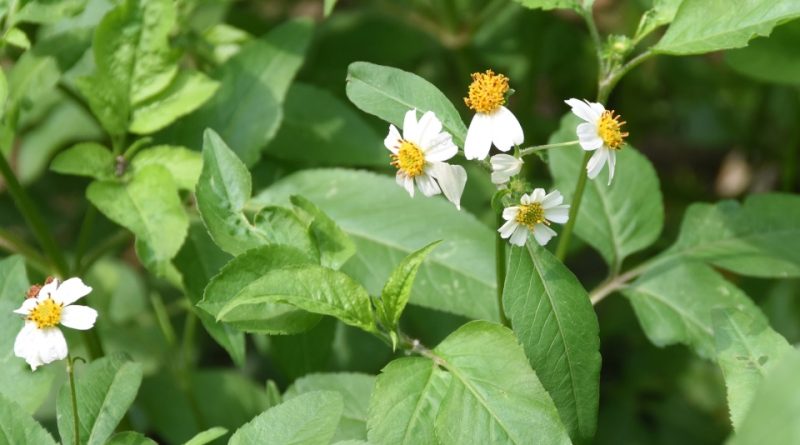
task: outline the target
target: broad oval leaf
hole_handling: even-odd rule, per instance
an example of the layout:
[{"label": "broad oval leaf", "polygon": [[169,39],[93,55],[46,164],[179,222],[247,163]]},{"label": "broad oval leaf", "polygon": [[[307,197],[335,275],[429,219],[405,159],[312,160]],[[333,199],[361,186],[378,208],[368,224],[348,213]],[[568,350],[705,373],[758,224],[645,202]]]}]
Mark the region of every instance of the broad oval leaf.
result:
[{"label": "broad oval leaf", "polygon": [[138,134],[150,134],[171,124],[177,119],[195,110],[208,100],[218,89],[219,83],[198,72],[186,70],[179,73],[170,85],[156,95],[137,105],[132,112],[129,128],[130,132]]},{"label": "broad oval leaf", "polygon": [[563,422],[574,441],[584,443],[590,441],[596,430],[599,399],[599,384],[601,360],[600,353],[599,328],[596,315],[587,293],[572,272],[568,269],[548,251],[533,242],[522,248],[512,247],[503,295],[504,308],[532,366],[544,387],[552,397]]},{"label": "broad oval leaf", "polygon": [[745,48],[725,52],[725,60],[730,67],[742,74],[763,81],[781,84],[792,85],[800,85],[800,60],[796,55],[796,49],[800,44],[800,21],[794,21],[776,28],[770,36],[754,40]]},{"label": "broad oval leaf", "polygon": [[19,405],[2,394],[0,394],[0,442],[6,444],[25,444],[48,445],[56,445],[57,443],[46,429],[36,421]]},{"label": "broad oval leaf", "polygon": [[184,147],[162,145],[148,148],[137,154],[132,161],[130,165],[134,175],[139,171],[150,165],[155,164],[161,165],[169,171],[173,178],[177,187],[184,190],[194,190],[202,168],[202,154]]},{"label": "broad oval leaf", "polygon": [[79,143],[58,154],[52,161],[50,168],[57,173],[90,177],[99,180],[111,180],[115,179],[115,162],[114,157],[110,150],[103,145],[93,142]]}]

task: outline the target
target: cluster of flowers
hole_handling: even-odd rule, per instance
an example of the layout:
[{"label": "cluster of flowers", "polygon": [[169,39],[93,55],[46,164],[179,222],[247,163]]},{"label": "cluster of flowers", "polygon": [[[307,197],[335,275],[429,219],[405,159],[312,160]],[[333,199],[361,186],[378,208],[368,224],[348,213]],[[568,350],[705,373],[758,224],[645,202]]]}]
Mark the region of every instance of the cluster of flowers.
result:
[{"label": "cluster of flowers", "polygon": [[[446,163],[458,153],[458,148],[433,112],[427,111],[417,121],[417,110],[413,109],[405,113],[402,133],[392,124],[384,143],[390,153],[391,165],[397,168],[396,180],[413,198],[416,186],[422,194],[429,197],[441,193],[460,209],[460,201],[468,177],[463,167]],[[489,154],[493,145],[502,152],[507,152],[523,143],[524,135],[519,122],[512,112],[505,106],[509,89],[508,77],[488,70],[483,73],[474,73],[465,104],[475,112],[469,126],[464,146],[465,159],[483,161]],[[551,223],[565,224],[569,217],[569,204],[563,204],[563,197],[557,189],[547,194],[544,189],[537,188],[516,198],[518,204],[506,207],[501,214],[505,222],[498,230],[502,238],[517,246],[524,246],[530,233],[540,245],[545,245],[557,233],[550,227]],[[628,134],[620,129],[624,124],[614,112],[606,110],[602,104],[574,99],[565,101],[575,115],[584,121],[576,127],[579,145],[585,150],[594,152],[587,165],[587,176],[592,179],[597,177],[604,165],[608,165],[610,184],[614,174],[617,150],[621,149]],[[517,149],[515,154],[495,154],[490,159],[492,182],[501,188],[507,188],[511,179],[519,174],[524,163]]]}]

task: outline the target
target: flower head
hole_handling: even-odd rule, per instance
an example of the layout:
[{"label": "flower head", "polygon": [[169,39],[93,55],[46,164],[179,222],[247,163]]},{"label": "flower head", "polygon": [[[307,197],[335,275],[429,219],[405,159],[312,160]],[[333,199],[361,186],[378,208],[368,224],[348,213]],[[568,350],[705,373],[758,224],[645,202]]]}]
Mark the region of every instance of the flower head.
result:
[{"label": "flower head", "polygon": [[614,114],[614,110],[606,110],[602,104],[574,99],[564,101],[572,108],[572,112],[586,122],[577,125],[577,133],[581,147],[587,151],[595,151],[587,165],[587,174],[589,178],[594,179],[602,169],[603,165],[607,163],[609,168],[609,186],[613,178],[616,160],[616,151],[622,148],[624,144],[624,139],[628,136],[627,132],[622,131],[622,126],[626,123],[620,120],[620,116]]},{"label": "flower head", "polygon": [[65,338],[58,326],[58,324],[75,329],[87,330],[93,327],[98,314],[90,307],[71,304],[90,293],[92,289],[84,284],[80,278],[72,278],[60,283],[55,279],[50,280],[43,286],[32,286],[21,307],[13,312],[25,316],[25,324],[15,339],[14,352],[17,357],[24,358],[33,370],[42,365],[66,358],[68,350]]},{"label": "flower head", "polygon": [[464,151],[467,159],[485,159],[493,144],[501,151],[508,151],[515,145],[521,144],[524,139],[522,128],[514,115],[504,106],[506,101],[506,94],[509,89],[508,78],[501,74],[495,74],[491,69],[483,73],[473,73],[468,95],[464,100],[466,105],[476,112],[470,124],[465,143]]},{"label": "flower head", "polygon": [[505,208],[502,215],[506,221],[498,230],[502,238],[508,239],[511,244],[519,246],[525,245],[529,233],[533,234],[537,242],[544,247],[556,233],[550,226],[551,222],[563,224],[568,221],[569,205],[562,205],[563,197],[557,189],[547,195],[543,188],[537,188],[530,195],[526,194],[522,195],[519,205]]},{"label": "flower head", "polygon": [[426,197],[442,193],[460,209],[460,199],[466,183],[466,171],[461,166],[444,163],[457,154],[458,149],[453,142],[450,134],[442,131],[442,125],[433,112],[427,112],[417,121],[416,110],[410,110],[405,114],[402,136],[394,125],[390,125],[388,134],[384,141],[385,146],[391,153],[391,165],[397,168],[396,179],[397,183],[406,189],[410,195],[414,197],[415,185]]},{"label": "flower head", "polygon": [[492,168],[491,181],[495,184],[499,185],[507,183],[511,178],[520,172],[523,164],[524,163],[522,159],[506,154],[498,154],[490,157],[490,163]]}]

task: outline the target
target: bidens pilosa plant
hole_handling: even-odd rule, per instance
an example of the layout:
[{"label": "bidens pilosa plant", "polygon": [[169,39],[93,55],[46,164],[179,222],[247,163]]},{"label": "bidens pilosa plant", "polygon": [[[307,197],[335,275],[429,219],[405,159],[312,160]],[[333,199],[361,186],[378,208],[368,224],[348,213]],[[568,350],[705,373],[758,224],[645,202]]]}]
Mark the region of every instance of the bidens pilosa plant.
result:
[{"label": "bidens pilosa plant", "polygon": [[800,4],[795,0],[531,0],[375,1],[296,0],[11,0],[0,3],[0,352],[0,442],[14,444],[266,444],[270,445],[705,444],[763,445],[800,443],[800,356],[800,198],[798,192],[800,129]]}]

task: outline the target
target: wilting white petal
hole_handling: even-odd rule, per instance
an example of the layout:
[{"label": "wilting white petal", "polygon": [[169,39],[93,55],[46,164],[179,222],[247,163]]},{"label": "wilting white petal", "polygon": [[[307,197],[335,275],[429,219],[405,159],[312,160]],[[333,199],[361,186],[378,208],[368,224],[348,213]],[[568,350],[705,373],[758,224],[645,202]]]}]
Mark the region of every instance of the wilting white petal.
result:
[{"label": "wilting white petal", "polygon": [[592,108],[589,104],[583,101],[576,99],[572,98],[564,101],[571,107],[573,113],[580,118],[587,122],[595,125],[600,117],[601,113],[597,113],[597,110]]},{"label": "wilting white petal", "polygon": [[522,129],[518,121],[511,111],[506,108],[501,106],[495,112],[491,114],[491,132],[494,145],[500,150],[505,152],[510,150],[516,144],[521,144],[524,139]]},{"label": "wilting white petal", "polygon": [[390,124],[389,129],[389,133],[384,140],[385,147],[393,153],[397,154],[402,137],[399,132],[395,126]]},{"label": "wilting white petal", "polygon": [[530,198],[530,202],[535,203],[542,203],[546,195],[545,190],[542,188],[537,188],[531,193]]},{"label": "wilting white petal", "polygon": [[87,330],[92,328],[96,321],[98,314],[96,310],[87,306],[77,305],[71,305],[63,308],[62,310],[60,323],[67,327],[80,330]]},{"label": "wilting white petal", "polygon": [[561,206],[552,207],[544,210],[544,214],[545,218],[550,221],[561,224],[563,224],[567,222],[569,218],[569,205],[559,205]]},{"label": "wilting white petal", "polygon": [[492,142],[492,120],[489,115],[481,113],[476,113],[471,121],[469,126],[464,148],[465,156],[468,160],[475,159],[482,160],[486,158],[490,150]]},{"label": "wilting white petal", "polygon": [[608,155],[607,164],[608,162],[609,174],[608,185],[610,185],[612,181],[615,171],[616,156],[616,152],[613,150],[609,150]]},{"label": "wilting white petal", "polygon": [[17,309],[13,312],[22,315],[28,315],[37,305],[39,301],[35,298],[28,298],[23,301],[22,305]]},{"label": "wilting white petal", "polygon": [[491,176],[493,184],[503,184],[509,181],[510,178],[518,174],[522,167],[523,163],[522,159],[517,158],[513,156],[505,154],[498,154],[491,157],[490,161],[492,168],[492,172]]},{"label": "wilting white petal", "polygon": [[578,125],[577,130],[577,135],[579,139],[579,143],[584,150],[589,151],[593,151],[603,146],[603,139],[598,134],[596,125],[588,123],[583,123]]},{"label": "wilting white petal", "polygon": [[502,215],[503,219],[507,220],[507,221],[511,220],[515,220],[518,214],[519,210],[519,206],[511,206],[513,207],[508,207],[503,209]]},{"label": "wilting white petal", "polygon": [[403,129],[403,139],[416,143],[418,142],[418,126],[416,116],[416,109],[412,109],[407,111],[404,117]]},{"label": "wilting white petal", "polygon": [[53,297],[54,301],[65,306],[74,302],[88,294],[92,291],[91,287],[86,286],[80,278],[70,278],[59,285]]},{"label": "wilting white petal", "polygon": [[460,211],[460,200],[464,190],[467,180],[467,174],[465,169],[458,165],[452,165],[444,163],[433,163],[431,167],[430,173],[437,181],[446,198],[454,204]]},{"label": "wilting white petal", "polygon": [[543,224],[537,224],[534,226],[533,233],[535,238],[538,243],[543,246],[547,244],[552,237],[556,235],[556,232],[551,229]]},{"label": "wilting white petal", "polygon": [[595,179],[602,169],[608,155],[609,150],[604,147],[594,152],[587,165],[587,174],[590,179]]},{"label": "wilting white petal", "polygon": [[519,225],[517,221],[513,219],[510,219],[503,224],[498,230],[498,231],[503,239],[508,239],[512,235]]},{"label": "wilting white petal", "polygon": [[449,133],[439,133],[439,135],[431,140],[430,145],[420,149],[423,149],[426,161],[431,162],[442,162],[450,159],[457,154],[458,148],[452,141],[452,139]]},{"label": "wilting white petal", "polygon": [[509,240],[510,243],[517,246],[524,246],[527,240],[528,234],[528,229],[522,225],[518,225]]},{"label": "wilting white petal", "polygon": [[432,111],[425,112],[420,119],[417,126],[418,136],[418,141],[415,141],[422,147],[429,147],[434,139],[441,133],[442,128],[442,124]]}]

